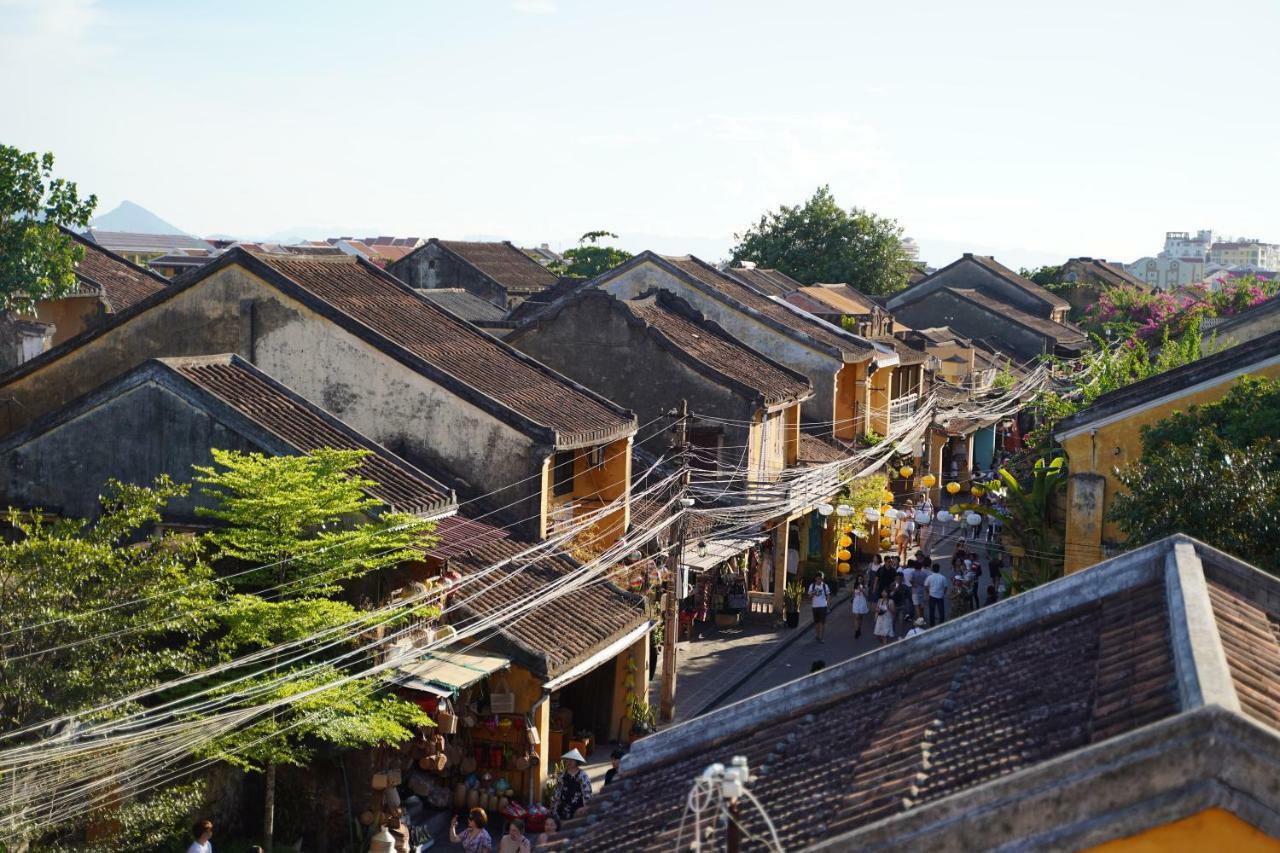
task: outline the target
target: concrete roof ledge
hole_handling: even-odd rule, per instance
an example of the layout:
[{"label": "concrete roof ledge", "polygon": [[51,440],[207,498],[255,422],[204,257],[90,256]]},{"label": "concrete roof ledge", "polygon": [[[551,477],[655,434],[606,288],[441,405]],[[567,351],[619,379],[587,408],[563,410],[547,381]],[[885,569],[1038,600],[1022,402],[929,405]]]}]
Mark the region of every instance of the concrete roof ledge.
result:
[{"label": "concrete roof ledge", "polygon": [[1237,713],[1242,712],[1211,603],[1203,565],[1197,552],[1195,539],[1179,535],[1175,537],[1165,559],[1165,584],[1170,616],[1170,632],[1183,709],[1189,710],[1206,705],[1217,705]]}]

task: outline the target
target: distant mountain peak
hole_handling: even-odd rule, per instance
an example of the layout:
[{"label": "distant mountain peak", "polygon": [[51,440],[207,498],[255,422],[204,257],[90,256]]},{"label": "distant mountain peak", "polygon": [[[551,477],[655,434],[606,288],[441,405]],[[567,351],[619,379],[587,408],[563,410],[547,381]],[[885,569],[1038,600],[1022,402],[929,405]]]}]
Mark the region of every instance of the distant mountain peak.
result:
[{"label": "distant mountain peak", "polygon": [[104,231],[155,234],[186,235],[184,231],[169,223],[143,207],[131,201],[125,200],[109,212],[91,219],[90,227]]}]

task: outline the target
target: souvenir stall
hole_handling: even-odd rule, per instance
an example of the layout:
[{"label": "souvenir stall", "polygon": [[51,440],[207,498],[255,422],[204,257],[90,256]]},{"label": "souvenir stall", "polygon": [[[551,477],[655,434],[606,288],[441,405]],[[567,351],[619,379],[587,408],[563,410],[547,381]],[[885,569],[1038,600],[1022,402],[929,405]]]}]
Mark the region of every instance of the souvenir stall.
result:
[{"label": "souvenir stall", "polygon": [[504,656],[472,647],[452,647],[424,653],[420,661],[400,667],[397,676],[400,695],[417,703],[437,724],[426,728],[386,760],[386,769],[373,777],[373,799],[359,817],[362,825],[376,827],[395,809],[413,836],[429,832],[439,839],[453,815],[477,806],[485,809],[493,820],[523,818],[534,832],[547,814],[540,801],[544,758],[535,706],[542,697],[541,685]]},{"label": "souvenir stall", "polygon": [[757,534],[748,536],[702,539],[688,543],[683,551],[680,569],[685,578],[682,591],[681,618],[682,630],[687,622],[697,634],[697,623],[714,622],[718,628],[737,625],[749,608],[748,591],[751,587],[751,552],[755,552],[755,562],[759,565],[759,546],[766,537]]}]

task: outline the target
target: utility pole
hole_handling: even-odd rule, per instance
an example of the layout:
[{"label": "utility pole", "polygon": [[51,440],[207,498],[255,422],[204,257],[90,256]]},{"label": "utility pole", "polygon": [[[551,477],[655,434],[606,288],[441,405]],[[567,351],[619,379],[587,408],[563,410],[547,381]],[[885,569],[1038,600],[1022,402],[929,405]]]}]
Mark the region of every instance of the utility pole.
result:
[{"label": "utility pole", "polygon": [[676,681],[677,645],[679,633],[678,588],[679,565],[685,546],[687,494],[690,477],[688,465],[688,409],[686,400],[682,400],[679,409],[676,413],[675,444],[682,473],[680,477],[680,516],[676,523],[675,537],[668,555],[668,575],[664,613],[664,633],[662,677],[659,712],[660,722],[670,722],[674,716],[674,702]]}]

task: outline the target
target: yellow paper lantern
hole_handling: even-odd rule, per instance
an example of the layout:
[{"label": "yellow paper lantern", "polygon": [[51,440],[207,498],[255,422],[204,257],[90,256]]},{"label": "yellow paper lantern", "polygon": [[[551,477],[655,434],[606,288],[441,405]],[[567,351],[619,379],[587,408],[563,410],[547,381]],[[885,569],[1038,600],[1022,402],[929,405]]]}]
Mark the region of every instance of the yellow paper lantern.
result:
[{"label": "yellow paper lantern", "polygon": [[920,479],[925,488],[931,488],[936,484],[937,480],[935,476],[931,474],[926,474]]},{"label": "yellow paper lantern", "polygon": [[908,466],[904,466],[899,469],[899,473],[901,477],[905,479],[909,478],[913,475],[914,471],[913,467]]},{"label": "yellow paper lantern", "polygon": [[847,548],[852,545],[852,540],[850,536],[846,535],[842,535],[839,540],[838,543],[841,548]]},{"label": "yellow paper lantern", "polygon": [[847,550],[842,549],[838,552],[837,556],[839,560],[844,561],[848,561],[851,557],[851,553]]},{"label": "yellow paper lantern", "polygon": [[882,505],[880,511],[882,520],[882,524],[891,523],[891,520],[886,518],[889,511],[893,507],[886,505]]},{"label": "yellow paper lantern", "polygon": [[954,495],[960,492],[961,488],[960,483],[952,481],[946,485],[946,490],[949,494]]},{"label": "yellow paper lantern", "polygon": [[850,564],[847,562],[840,562],[837,567],[838,574],[844,575],[849,574],[850,570]]},{"label": "yellow paper lantern", "polygon": [[882,499],[885,503],[889,503],[891,504],[894,499],[894,495],[891,491],[885,490],[882,494]]},{"label": "yellow paper lantern", "polygon": [[975,497],[981,497],[985,492],[982,486],[975,484],[972,485],[970,490],[972,495]]}]

